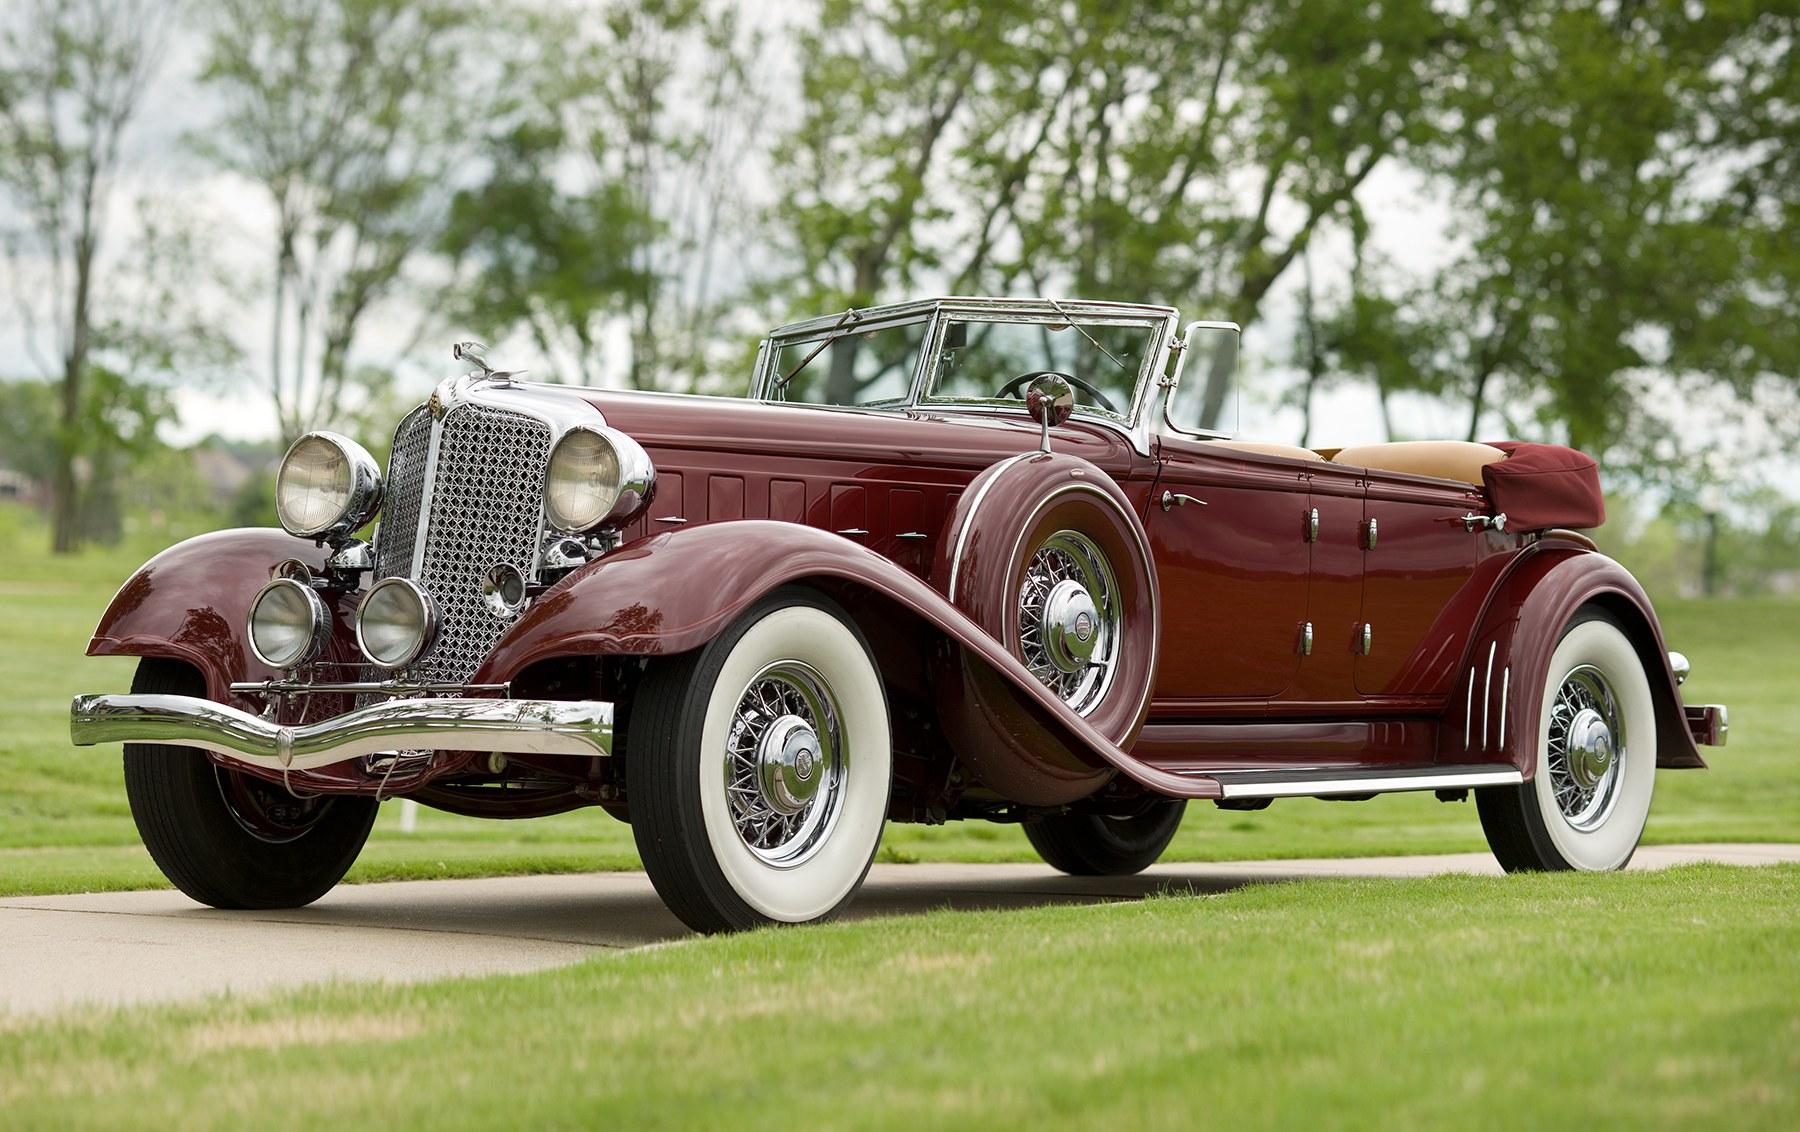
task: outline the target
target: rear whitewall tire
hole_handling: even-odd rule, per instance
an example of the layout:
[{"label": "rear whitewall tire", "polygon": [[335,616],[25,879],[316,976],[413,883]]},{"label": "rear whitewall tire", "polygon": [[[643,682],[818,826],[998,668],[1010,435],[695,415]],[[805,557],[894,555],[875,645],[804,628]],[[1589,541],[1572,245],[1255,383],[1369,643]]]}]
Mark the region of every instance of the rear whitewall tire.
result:
[{"label": "rear whitewall tire", "polygon": [[[1657,752],[1656,718],[1649,680],[1638,652],[1618,623],[1591,608],[1572,621],[1551,656],[1538,723],[1537,767],[1531,780],[1521,786],[1477,791],[1482,821],[1497,859],[1508,871],[1529,870],[1611,871],[1623,868],[1630,861],[1644,831],[1653,795]],[[1570,750],[1570,729],[1597,737],[1603,729],[1610,756],[1601,774]]]}]

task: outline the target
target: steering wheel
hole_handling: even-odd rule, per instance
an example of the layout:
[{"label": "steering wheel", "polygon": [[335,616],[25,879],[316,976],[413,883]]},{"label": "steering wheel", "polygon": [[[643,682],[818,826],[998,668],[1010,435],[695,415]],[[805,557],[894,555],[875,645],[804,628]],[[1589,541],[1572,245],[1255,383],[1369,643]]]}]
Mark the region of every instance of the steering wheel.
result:
[{"label": "steering wheel", "polygon": [[1104,392],[1085,379],[1066,372],[1056,371],[1033,371],[1015,377],[1000,388],[997,392],[996,397],[1015,398],[1019,397],[1024,386],[1039,377],[1046,376],[1055,376],[1061,378],[1085,393],[1099,406],[1116,414],[1120,412]]}]

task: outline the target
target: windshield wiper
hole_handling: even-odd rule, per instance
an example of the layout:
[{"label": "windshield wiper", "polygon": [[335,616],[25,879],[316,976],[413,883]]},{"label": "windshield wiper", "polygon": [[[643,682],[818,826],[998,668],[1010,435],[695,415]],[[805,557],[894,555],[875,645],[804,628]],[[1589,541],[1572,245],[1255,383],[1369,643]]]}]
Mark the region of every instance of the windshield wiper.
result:
[{"label": "windshield wiper", "polygon": [[774,383],[774,391],[784,392],[788,384],[829,345],[844,335],[846,328],[860,321],[861,316],[854,308],[850,308],[817,344],[813,350],[790,371]]},{"label": "windshield wiper", "polygon": [[1067,313],[1056,299],[1047,299],[1048,304],[1087,340],[1094,348],[1098,350],[1122,370],[1129,372],[1133,369],[1109,351]]}]

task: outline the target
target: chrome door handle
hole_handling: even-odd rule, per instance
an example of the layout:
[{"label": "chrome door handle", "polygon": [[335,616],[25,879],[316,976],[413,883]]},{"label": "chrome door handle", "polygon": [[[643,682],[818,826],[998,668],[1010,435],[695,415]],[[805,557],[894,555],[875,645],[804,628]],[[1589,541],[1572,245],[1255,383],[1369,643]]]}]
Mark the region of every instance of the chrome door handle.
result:
[{"label": "chrome door handle", "polygon": [[1160,499],[1161,509],[1166,512],[1177,506],[1192,504],[1203,506],[1208,505],[1205,501],[1189,495],[1175,493],[1165,490]]}]

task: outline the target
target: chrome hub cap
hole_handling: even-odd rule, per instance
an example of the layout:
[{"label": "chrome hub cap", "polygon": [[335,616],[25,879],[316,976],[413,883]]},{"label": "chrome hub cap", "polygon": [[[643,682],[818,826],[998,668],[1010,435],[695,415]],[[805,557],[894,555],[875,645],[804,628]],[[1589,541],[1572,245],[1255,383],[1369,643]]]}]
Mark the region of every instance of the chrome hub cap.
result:
[{"label": "chrome hub cap", "polygon": [[1596,828],[1605,821],[1617,796],[1625,747],[1622,712],[1602,671],[1586,664],[1566,675],[1553,702],[1549,732],[1547,771],[1560,812],[1572,827],[1585,832]]},{"label": "chrome hub cap", "polygon": [[804,861],[826,839],[841,807],[848,766],[840,713],[828,685],[816,670],[798,661],[778,661],[754,676],[741,694],[729,726],[724,772],[727,801],[734,828],[750,851],[768,864],[784,868]]},{"label": "chrome hub cap", "polygon": [[764,731],[757,748],[758,779],[763,801],[772,809],[785,816],[803,812],[816,793],[819,780],[818,738],[811,725],[798,715],[781,716]]},{"label": "chrome hub cap", "polygon": [[1575,716],[1568,729],[1570,771],[1576,782],[1585,790],[1595,789],[1604,779],[1613,762],[1613,749],[1611,731],[1603,717],[1592,709],[1584,708]]},{"label": "chrome hub cap", "polygon": [[1046,654],[1053,665],[1064,674],[1078,672],[1089,662],[1098,639],[1098,612],[1091,596],[1081,583],[1071,580],[1056,583],[1045,600],[1041,618]]},{"label": "chrome hub cap", "polygon": [[1020,585],[1017,609],[1022,660],[1034,675],[1076,711],[1085,714],[1097,706],[1108,690],[1122,643],[1122,611],[1117,581],[1102,551],[1087,535],[1064,529],[1049,536],[1028,560]]}]

